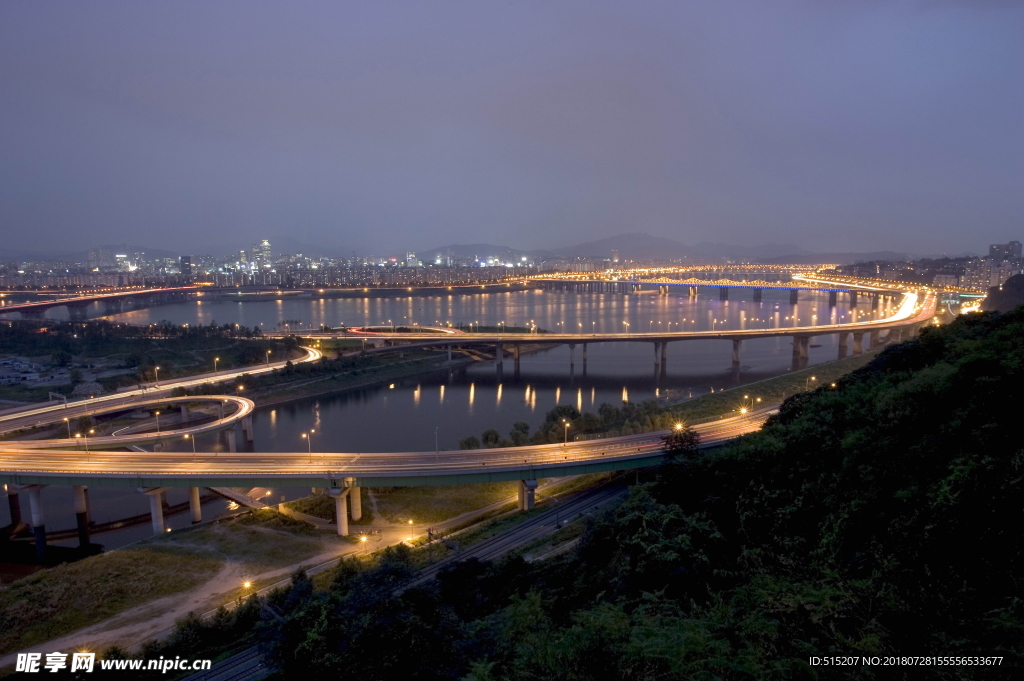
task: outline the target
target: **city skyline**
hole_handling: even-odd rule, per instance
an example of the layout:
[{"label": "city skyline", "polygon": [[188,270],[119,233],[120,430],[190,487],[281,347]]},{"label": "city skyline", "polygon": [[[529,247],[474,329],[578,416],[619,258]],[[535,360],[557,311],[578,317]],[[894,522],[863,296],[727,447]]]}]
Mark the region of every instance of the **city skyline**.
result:
[{"label": "city skyline", "polygon": [[410,250],[481,241],[534,251],[639,231],[692,243],[797,243],[809,251],[982,252],[986,244],[1018,238],[1024,138],[1014,116],[1022,103],[1024,6],[955,2],[815,7],[738,2],[699,6],[603,3],[477,8],[445,3],[426,9],[310,4],[303,14],[269,6],[196,4],[181,11],[161,5],[6,5],[0,12],[0,83],[7,94],[0,106],[0,149],[5,159],[0,208],[9,250],[38,251],[56,244],[76,250],[126,240],[155,248],[248,241],[255,233],[371,254],[397,243]]}]

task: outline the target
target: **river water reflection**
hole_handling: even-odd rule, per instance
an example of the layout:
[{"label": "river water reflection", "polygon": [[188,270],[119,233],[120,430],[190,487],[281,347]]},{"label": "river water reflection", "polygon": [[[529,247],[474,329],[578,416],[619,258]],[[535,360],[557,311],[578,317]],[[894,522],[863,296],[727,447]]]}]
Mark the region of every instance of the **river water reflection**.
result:
[{"label": "river water reflection", "polygon": [[[669,343],[666,371],[656,372],[651,342],[590,343],[586,365],[577,346],[572,365],[567,345],[523,356],[518,377],[507,360],[503,374],[490,361],[383,385],[303,400],[258,411],[255,421],[257,451],[298,451],[306,448],[300,434],[315,429],[311,447],[323,451],[402,451],[435,449],[458,447],[458,439],[493,427],[504,434],[520,419],[535,427],[555,404],[571,404],[583,410],[595,410],[601,403],[689,397],[785,373],[790,369],[791,345],[787,338],[744,341],[740,370],[731,368],[731,342],[704,340]],[[581,332],[581,342],[589,332],[771,328],[864,320],[890,315],[896,304],[885,301],[873,311],[869,299],[852,308],[844,301],[829,307],[827,293],[801,291],[799,304],[790,304],[788,291],[765,290],[761,302],[739,298],[749,289],[731,289],[732,300],[719,300],[717,289],[698,297],[529,291],[424,297],[333,299],[279,299],[262,302],[190,302],[130,312],[112,318],[142,324],[165,320],[181,324],[236,323],[273,330],[299,319],[304,326],[388,324],[466,324],[528,326],[562,332]],[[835,334],[817,337],[810,349],[809,365],[836,358],[838,341]]]}]

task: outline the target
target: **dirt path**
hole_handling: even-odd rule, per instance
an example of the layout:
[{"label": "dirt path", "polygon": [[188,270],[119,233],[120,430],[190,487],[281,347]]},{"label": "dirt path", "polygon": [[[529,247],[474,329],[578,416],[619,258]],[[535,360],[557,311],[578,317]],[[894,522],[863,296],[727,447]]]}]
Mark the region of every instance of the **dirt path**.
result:
[{"label": "dirt path", "polygon": [[[37,652],[45,654],[50,652],[80,650],[101,651],[113,645],[134,645],[148,639],[161,630],[173,625],[175,620],[196,609],[203,609],[223,599],[227,592],[237,587],[242,567],[236,563],[226,563],[215,576],[199,587],[193,590],[168,596],[136,606],[105,620],[60,638],[36,645],[18,652]],[[17,652],[0,658],[0,668],[12,665],[16,662]]]},{"label": "dirt path", "polygon": [[146,641],[169,634],[177,620],[192,611],[207,612],[231,601],[243,578],[265,583],[272,582],[287,577],[298,568],[321,564],[356,550],[355,547],[346,547],[341,551],[335,549],[317,554],[299,563],[270,570],[254,575],[246,571],[242,563],[230,561],[225,563],[215,576],[202,585],[192,590],[170,595],[129,609],[105,620],[61,637],[0,657],[0,669],[15,665],[17,653],[33,652],[46,653],[61,651],[87,650],[100,652],[116,644],[128,650],[136,649]]}]

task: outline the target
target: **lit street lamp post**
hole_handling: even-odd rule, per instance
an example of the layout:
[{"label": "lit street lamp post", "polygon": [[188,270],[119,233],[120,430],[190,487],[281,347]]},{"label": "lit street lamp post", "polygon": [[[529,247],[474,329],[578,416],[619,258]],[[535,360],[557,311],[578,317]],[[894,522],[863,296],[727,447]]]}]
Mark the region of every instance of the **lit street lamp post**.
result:
[{"label": "lit street lamp post", "polygon": [[155,414],[156,420],[157,432],[158,436],[160,434],[160,430],[159,417],[160,411],[156,409]]},{"label": "lit street lamp post", "polygon": [[160,367],[155,365],[154,369],[155,375],[155,385],[159,387],[159,374],[158,374]]}]

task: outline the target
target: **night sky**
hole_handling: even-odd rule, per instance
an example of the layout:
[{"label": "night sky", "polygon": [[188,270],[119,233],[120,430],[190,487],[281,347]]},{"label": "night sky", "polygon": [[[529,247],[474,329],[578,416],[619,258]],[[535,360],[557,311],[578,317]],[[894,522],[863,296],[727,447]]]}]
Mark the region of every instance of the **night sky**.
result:
[{"label": "night sky", "polygon": [[348,255],[418,250],[451,243],[497,243],[525,249],[557,247],[637,230],[695,242],[790,243],[816,251],[983,252],[989,242],[1024,239],[1024,3],[993,1],[826,2],[814,1],[594,2],[113,2],[3,2],[0,10],[0,249],[67,250],[120,242],[199,253],[246,246],[253,239],[283,235]]}]

